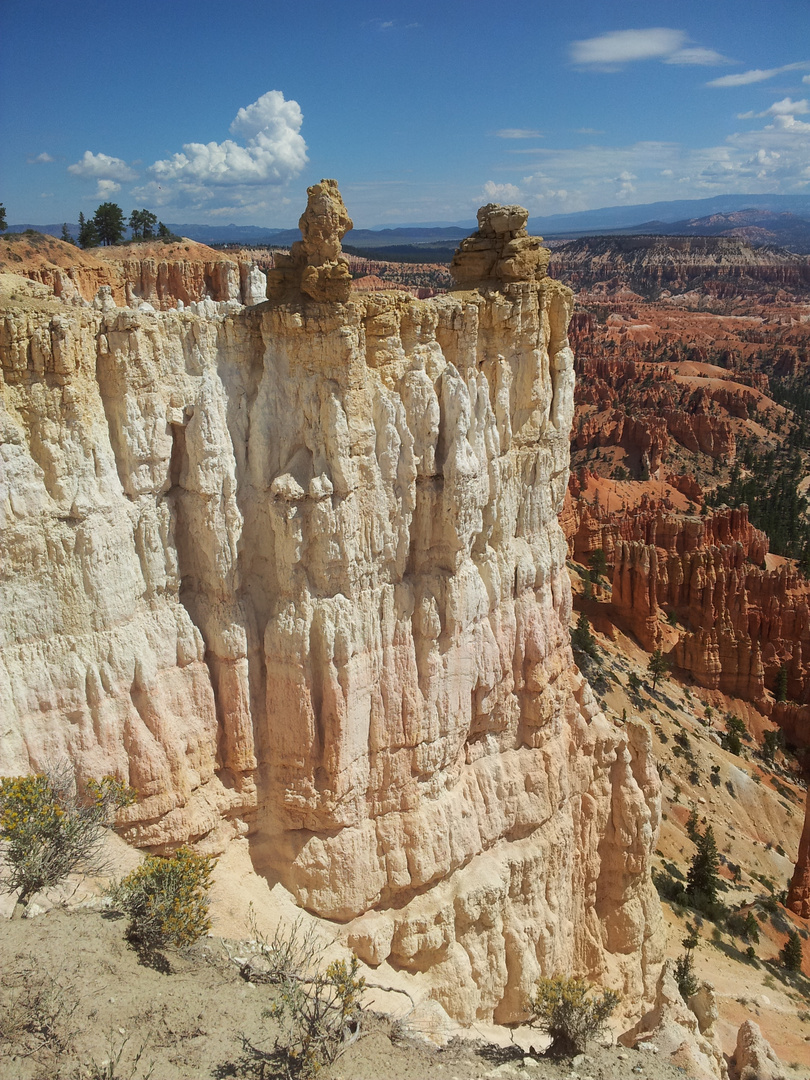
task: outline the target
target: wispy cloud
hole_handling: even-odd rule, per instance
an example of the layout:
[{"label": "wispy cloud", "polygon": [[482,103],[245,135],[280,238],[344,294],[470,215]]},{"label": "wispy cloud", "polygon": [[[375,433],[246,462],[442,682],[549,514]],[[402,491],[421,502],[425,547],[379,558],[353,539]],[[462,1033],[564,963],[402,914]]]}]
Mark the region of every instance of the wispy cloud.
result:
[{"label": "wispy cloud", "polygon": [[[708,87],[728,88],[753,84],[768,80],[780,74],[809,67],[810,62],[797,62],[770,69],[753,69],[746,72],[719,77],[706,83]],[[810,82],[810,75],[804,77],[803,82]]]},{"label": "wispy cloud", "polygon": [[503,139],[519,139],[542,138],[543,136],[539,130],[535,129],[511,128],[499,129],[494,133],[496,137]]},{"label": "wispy cloud", "polygon": [[668,64],[687,65],[715,65],[731,62],[715,50],[693,45],[685,31],[669,28],[654,28],[611,31],[600,36],[571,43],[570,54],[572,61],[579,66],[614,72],[629,62],[656,59]]},{"label": "wispy cloud", "polygon": [[380,32],[387,33],[398,30],[409,30],[421,28],[421,24],[415,21],[404,23],[398,20],[389,20],[373,19],[361,24],[364,27],[370,27]]},{"label": "wispy cloud", "polygon": [[40,164],[51,163],[55,160],[51,155],[46,152],[43,152],[35,156],[30,156],[26,159],[28,164]]}]

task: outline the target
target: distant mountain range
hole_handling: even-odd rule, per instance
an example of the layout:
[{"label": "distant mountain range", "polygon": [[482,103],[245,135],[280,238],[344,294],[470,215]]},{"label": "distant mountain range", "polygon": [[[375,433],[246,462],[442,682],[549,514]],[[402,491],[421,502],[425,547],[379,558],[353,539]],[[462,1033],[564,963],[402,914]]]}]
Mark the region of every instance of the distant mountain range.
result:
[{"label": "distant mountain range", "polygon": [[[739,235],[755,244],[768,243],[789,247],[798,252],[810,252],[810,195],[726,195],[696,200],[682,200],[612,207],[529,219],[529,232],[551,239],[567,239],[591,235],[630,234],[661,235]],[[344,239],[344,246],[359,253],[383,257],[417,258],[429,261],[453,251],[460,240],[476,228],[475,222],[462,222],[352,230]],[[298,229],[278,229],[236,224],[214,225],[167,223],[172,232],[201,243],[288,247],[301,237]],[[59,237],[62,232],[62,223],[48,225],[14,224],[8,231],[19,232],[31,229]],[[78,225],[68,223],[68,229],[74,238],[78,233]]]}]

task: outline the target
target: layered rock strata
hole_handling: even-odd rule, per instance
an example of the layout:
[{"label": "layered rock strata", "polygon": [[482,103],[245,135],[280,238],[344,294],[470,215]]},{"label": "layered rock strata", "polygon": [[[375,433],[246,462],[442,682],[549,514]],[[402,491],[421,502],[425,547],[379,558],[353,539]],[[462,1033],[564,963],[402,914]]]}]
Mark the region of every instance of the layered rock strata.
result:
[{"label": "layered rock strata", "polygon": [[52,303],[4,313],[0,337],[2,398],[0,707],[8,730],[0,749],[2,773],[25,771],[67,754],[81,773],[113,772],[137,786],[141,799],[124,813],[132,841],[152,848],[250,830],[255,866],[314,912],[345,924],[344,937],[366,961],[410,972],[458,1019],[515,1020],[537,974],[575,970],[610,981],[633,1003],[653,989],[661,915],[648,872],[660,816],[660,789],[647,728],[609,723],[571,660],[566,542],[556,520],[566,488],[574,361],[566,337],[572,296],[543,273],[544,253],[524,244],[513,208],[484,208],[480,231],[500,252],[485,274],[486,286],[423,301],[401,294],[345,295],[339,239],[348,219],[333,181],[311,188],[303,245],[268,286],[271,304],[210,320],[188,312],[138,313],[104,304],[91,311],[58,310]]},{"label": "layered rock strata", "polygon": [[21,234],[4,237],[0,251],[0,269],[23,275],[52,289],[55,295],[67,302],[80,305],[92,302],[101,287],[109,288],[112,299],[120,306],[137,307],[146,303],[158,310],[168,310],[207,300],[222,303],[254,305],[265,300],[266,275],[251,259],[243,257],[232,259],[202,244],[183,239],[171,242],[154,242],[81,250],[50,236]]}]

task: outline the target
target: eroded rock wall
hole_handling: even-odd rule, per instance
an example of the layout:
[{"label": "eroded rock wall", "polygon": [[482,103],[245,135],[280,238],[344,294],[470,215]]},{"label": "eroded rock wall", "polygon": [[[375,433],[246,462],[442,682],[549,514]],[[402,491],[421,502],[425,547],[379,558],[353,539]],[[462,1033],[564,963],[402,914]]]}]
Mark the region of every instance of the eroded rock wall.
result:
[{"label": "eroded rock wall", "polygon": [[[318,302],[285,279],[283,299],[240,314],[206,319],[187,312],[137,313],[128,310],[7,312],[1,327],[3,433],[0,701],[9,735],[0,748],[2,772],[20,772],[67,753],[83,773],[113,771],[138,787],[143,799],[127,811],[133,841],[158,847],[200,837],[214,847],[230,832],[251,831],[255,866],[312,911],[343,923],[346,939],[366,961],[415,973],[457,1019],[514,1020],[537,974],[576,970],[607,980],[634,1002],[652,991],[661,915],[648,870],[660,816],[659,784],[647,728],[608,722],[572,661],[568,635],[570,588],[558,515],[566,491],[574,361],[566,337],[570,292],[543,275],[542,254],[522,243],[519,222],[496,241],[511,252],[510,270],[531,263],[529,280],[495,280],[423,302],[397,293]],[[300,261],[308,280],[335,279],[338,251]]]}]

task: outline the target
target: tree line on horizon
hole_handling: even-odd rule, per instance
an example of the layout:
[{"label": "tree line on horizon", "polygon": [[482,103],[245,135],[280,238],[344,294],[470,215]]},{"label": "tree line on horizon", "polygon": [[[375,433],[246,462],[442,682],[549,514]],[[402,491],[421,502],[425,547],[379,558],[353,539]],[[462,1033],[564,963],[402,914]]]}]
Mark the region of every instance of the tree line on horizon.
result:
[{"label": "tree line on horizon", "polygon": [[[105,202],[98,207],[92,217],[85,218],[83,212],[79,212],[79,231],[75,244],[84,249],[100,245],[109,246],[123,242],[128,224],[133,242],[155,239],[167,241],[180,239],[162,222],[158,220],[156,215],[147,209],[132,210],[127,224],[121,207],[111,202]],[[75,243],[64,222],[61,239],[68,243]]]}]

